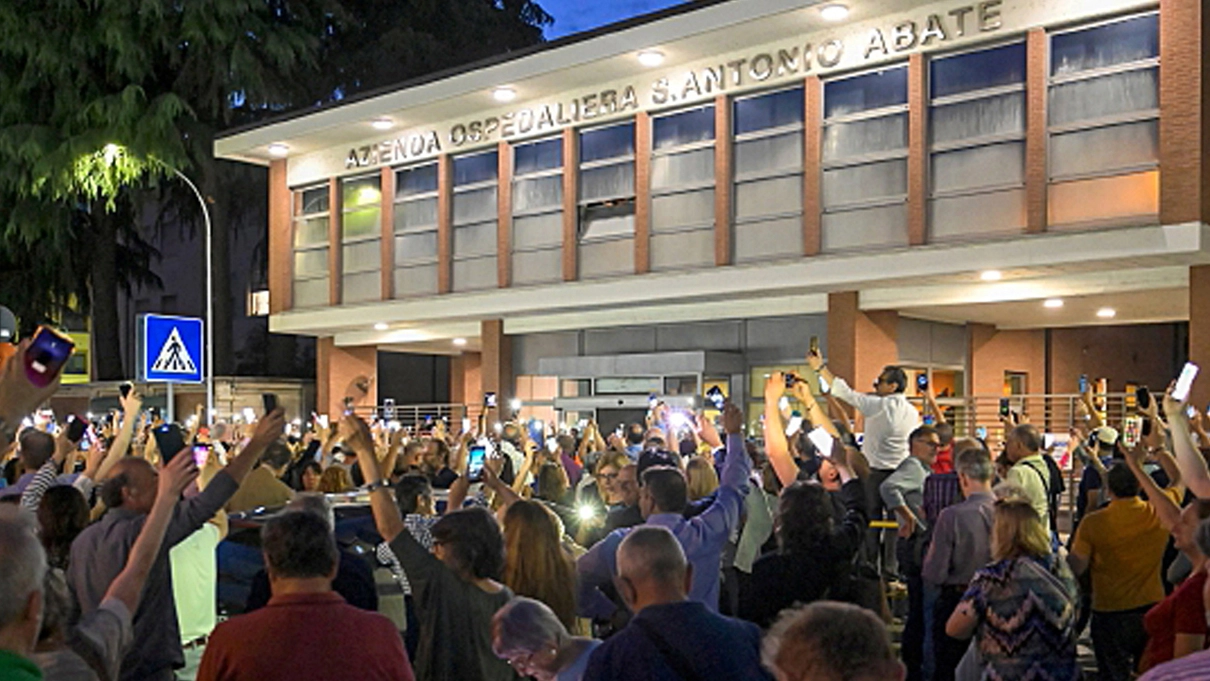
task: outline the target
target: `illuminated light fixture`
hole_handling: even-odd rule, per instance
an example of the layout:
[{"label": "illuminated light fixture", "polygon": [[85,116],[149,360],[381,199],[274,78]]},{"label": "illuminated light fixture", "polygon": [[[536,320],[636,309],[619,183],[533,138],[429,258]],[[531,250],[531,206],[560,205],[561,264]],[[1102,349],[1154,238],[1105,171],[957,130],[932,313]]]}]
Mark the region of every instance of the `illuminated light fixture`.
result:
[{"label": "illuminated light fixture", "polygon": [[1043,304],[1045,308],[1053,309],[1062,308],[1064,305],[1064,301],[1059,298],[1051,298],[1045,300]]},{"label": "illuminated light fixture", "polygon": [[467,345],[467,339],[463,338],[454,338],[452,341],[453,345],[460,347]]},{"label": "illuminated light fixture", "polygon": [[372,127],[377,130],[388,130],[394,127],[394,123],[391,119],[384,117],[375,119],[371,123]]},{"label": "illuminated light fixture", "polygon": [[517,95],[516,90],[511,87],[502,86],[496,88],[492,91],[492,95],[495,100],[499,102],[510,102],[516,99]]},{"label": "illuminated light fixture", "polygon": [[845,20],[849,15],[849,9],[845,4],[831,3],[820,8],[820,15],[823,20],[830,22],[837,22]]},{"label": "illuminated light fixture", "polygon": [[286,157],[289,153],[289,147],[284,144],[276,143],[268,145],[268,151],[269,155],[279,158]]},{"label": "illuminated light fixture", "polygon": [[1116,317],[1116,310],[1112,308],[1106,307],[1098,310],[1096,314],[1098,318],[1106,319],[1110,319]]},{"label": "illuminated light fixture", "polygon": [[373,328],[377,331],[385,331],[389,329],[389,325],[383,322],[380,322],[375,324]]},{"label": "illuminated light fixture", "polygon": [[649,67],[655,67],[659,66],[663,63],[665,58],[663,53],[657,50],[644,50],[637,53],[637,59],[642,66]]},{"label": "illuminated light fixture", "polygon": [[523,405],[522,401],[518,398],[514,398],[510,400],[510,407],[512,411],[517,412],[521,410]]},{"label": "illuminated light fixture", "polygon": [[1003,275],[1001,271],[997,270],[988,270],[982,272],[980,275],[981,280],[987,282],[992,282],[1001,280]]}]

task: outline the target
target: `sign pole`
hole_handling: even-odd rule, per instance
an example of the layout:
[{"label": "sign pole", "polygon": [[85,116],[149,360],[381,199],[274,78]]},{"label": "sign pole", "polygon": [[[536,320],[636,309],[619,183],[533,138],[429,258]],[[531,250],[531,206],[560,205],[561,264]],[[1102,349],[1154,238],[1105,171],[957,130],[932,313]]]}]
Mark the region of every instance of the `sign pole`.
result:
[{"label": "sign pole", "polygon": [[168,382],[166,385],[166,421],[169,423],[175,423],[175,410],[174,387],[174,383]]},{"label": "sign pole", "polygon": [[203,423],[213,427],[214,415],[214,388],[213,321],[213,278],[212,227],[210,215],[206,201],[194,183],[180,171],[174,168],[173,173],[186,183],[198,199],[203,214],[205,227],[206,294],[205,332],[206,336],[205,358],[203,366],[206,388],[206,412]]}]

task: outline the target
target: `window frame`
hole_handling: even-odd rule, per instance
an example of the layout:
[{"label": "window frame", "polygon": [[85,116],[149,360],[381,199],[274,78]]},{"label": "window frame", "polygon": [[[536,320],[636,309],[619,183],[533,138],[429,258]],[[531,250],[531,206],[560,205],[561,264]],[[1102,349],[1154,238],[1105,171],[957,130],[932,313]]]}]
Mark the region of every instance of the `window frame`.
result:
[{"label": "window frame", "polygon": [[905,60],[832,77],[821,81],[820,118],[821,145],[820,166],[821,194],[820,199],[822,216],[867,209],[908,205],[908,193],[906,181],[903,193],[891,196],[845,201],[834,204],[828,204],[823,194],[822,187],[828,171],[865,166],[888,161],[908,161],[910,150],[910,138],[906,139],[901,149],[870,152],[828,160],[824,156],[828,127],[869,120],[888,119],[894,116],[903,116],[908,126],[909,103],[898,104],[825,118],[828,83],[852,79],[894,69],[908,69],[908,64]]},{"label": "window frame", "polygon": [[[397,244],[400,237],[431,235],[435,242],[439,242],[439,214],[430,225],[398,227],[399,219],[410,204],[417,204],[428,201],[436,201],[439,205],[441,191],[438,161],[432,160],[420,163],[393,167],[392,171],[395,175],[396,195],[392,198],[394,211],[392,229],[393,248],[392,275],[397,282],[399,272],[437,266],[440,260],[440,243],[431,256],[411,257],[405,252],[401,254]],[[399,174],[432,166],[438,174],[438,185],[436,189],[399,197]],[[401,296],[400,286],[395,285],[395,297],[412,297],[417,294],[405,292]],[[436,293],[436,281],[431,292]]]},{"label": "window frame", "polygon": [[[331,253],[331,222],[333,214],[330,194],[327,203],[327,210],[310,213],[303,212],[305,208],[304,197],[307,192],[318,190],[330,192],[328,181],[319,184],[307,185],[292,189],[291,194],[292,208],[291,290],[293,295],[299,282],[311,283],[320,280],[327,280],[330,288],[332,275],[330,263]],[[324,240],[316,243],[299,246],[297,242],[299,228],[302,223],[318,218],[326,218],[328,222],[328,237]],[[319,251],[323,250],[327,255],[323,274],[300,275],[297,266],[297,257],[299,253]],[[331,304],[329,300],[321,303],[303,307],[320,307]],[[294,306],[297,307],[297,296],[292,296]]]}]

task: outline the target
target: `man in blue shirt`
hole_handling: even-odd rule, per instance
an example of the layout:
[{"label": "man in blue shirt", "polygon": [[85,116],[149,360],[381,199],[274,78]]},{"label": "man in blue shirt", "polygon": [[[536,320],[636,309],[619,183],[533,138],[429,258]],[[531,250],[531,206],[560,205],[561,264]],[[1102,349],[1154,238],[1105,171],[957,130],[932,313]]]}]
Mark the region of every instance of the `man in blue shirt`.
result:
[{"label": "man in blue shirt", "polygon": [[[760,665],[760,630],[754,624],[718,615],[687,596],[696,572],[681,549],[680,540],[664,527],[646,525],[632,529],[617,549],[617,587],[622,598],[635,616],[627,626],[600,646],[590,657],[583,679],[587,681],[683,681],[687,679],[727,679],[737,681],[767,681],[771,678]],[[717,581],[717,565],[711,578]]]},{"label": "man in blue shirt", "polygon": [[[739,522],[740,510],[747,492],[751,465],[741,435],[743,416],[739,408],[728,404],[723,417],[726,434],[726,458],[716,499],[704,512],[690,519],[682,517],[688,501],[684,474],[677,467],[657,466],[643,472],[639,503],[646,525],[665,527],[675,536],[693,569],[693,583],[688,592],[689,599],[703,604],[711,613],[718,610],[720,561],[723,548]],[[625,528],[610,533],[578,560],[580,612],[585,617],[608,619],[616,608],[600,589],[610,584],[617,573],[616,560],[619,545],[631,529]]]}]

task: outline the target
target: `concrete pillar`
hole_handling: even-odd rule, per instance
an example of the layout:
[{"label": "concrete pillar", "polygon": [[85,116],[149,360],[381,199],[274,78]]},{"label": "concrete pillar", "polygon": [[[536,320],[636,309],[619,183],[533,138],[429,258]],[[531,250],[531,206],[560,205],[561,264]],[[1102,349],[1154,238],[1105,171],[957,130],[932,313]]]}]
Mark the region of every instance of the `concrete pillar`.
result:
[{"label": "concrete pillar", "polygon": [[[1203,408],[1210,400],[1210,265],[1190,267],[1189,278],[1189,318],[1188,351],[1189,361],[1196,362],[1201,368],[1201,373],[1192,390],[1193,402]],[[1164,386],[1152,386],[1152,390],[1156,392]]]},{"label": "concrete pillar", "polygon": [[316,376],[317,398],[317,411],[334,419],[343,413],[345,397],[351,397],[355,407],[373,407],[377,405],[377,346],[337,347],[331,337],[318,339],[316,350],[317,371]]},{"label": "concrete pillar", "polygon": [[884,366],[898,362],[897,332],[898,328],[898,313],[894,311],[863,311],[859,309],[859,293],[850,291],[829,294],[828,301],[827,334],[827,364],[834,374],[845,379],[856,391],[868,391]]},{"label": "concrete pillar", "polygon": [[292,306],[293,246],[292,199],[287,182],[287,162],[284,158],[271,161],[269,171],[268,236],[268,277],[270,312],[276,314],[289,310]]},{"label": "concrete pillar", "polygon": [[451,358],[450,369],[450,402],[456,404],[465,404],[474,407],[483,403],[483,393],[481,376],[482,362],[482,354],[475,352],[466,352]]},{"label": "concrete pillar", "polygon": [[512,369],[512,352],[511,339],[504,334],[503,320],[494,319],[481,321],[481,362],[480,379],[482,392],[496,392],[501,413],[508,415],[508,400],[512,397],[514,380]]}]

